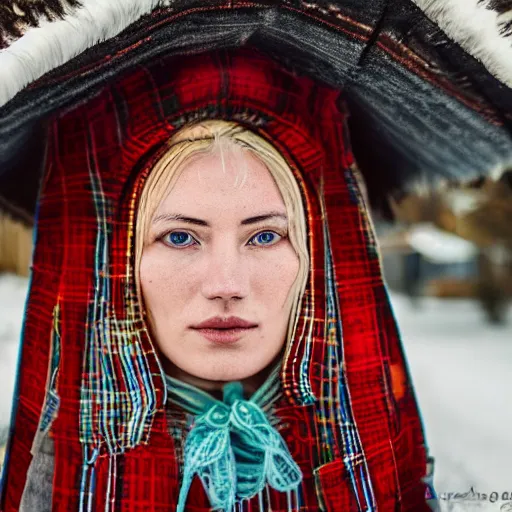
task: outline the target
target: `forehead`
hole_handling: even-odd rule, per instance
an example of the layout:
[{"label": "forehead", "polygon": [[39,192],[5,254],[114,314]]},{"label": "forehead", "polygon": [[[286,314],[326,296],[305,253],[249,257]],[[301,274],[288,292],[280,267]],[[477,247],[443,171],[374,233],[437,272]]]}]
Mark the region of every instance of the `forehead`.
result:
[{"label": "forehead", "polygon": [[270,209],[285,212],[285,205],[278,187],[266,165],[248,150],[234,148],[224,148],[221,152],[216,150],[213,154],[198,155],[185,164],[174,186],[168,195],[164,197],[158,209],[158,214],[171,211],[175,213],[222,217],[227,215],[238,218]]}]

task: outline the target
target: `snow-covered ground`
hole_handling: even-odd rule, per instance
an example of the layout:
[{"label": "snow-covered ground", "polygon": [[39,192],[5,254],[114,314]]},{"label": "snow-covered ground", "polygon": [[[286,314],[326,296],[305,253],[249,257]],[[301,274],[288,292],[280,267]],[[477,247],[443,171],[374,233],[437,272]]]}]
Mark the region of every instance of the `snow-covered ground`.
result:
[{"label": "snow-covered ground", "polygon": [[[419,309],[411,306],[407,298],[393,294],[393,300],[423,417],[431,453],[436,458],[435,485],[443,511],[512,511],[512,309],[507,327],[493,327],[486,323],[480,310],[474,302],[460,300],[452,301],[433,299],[422,299]],[[24,308],[27,280],[10,275],[0,275],[0,427],[7,425],[10,414],[22,313]],[[462,501],[448,498],[448,493],[468,493],[474,499]],[[486,499],[476,500],[476,493],[487,494]]]},{"label": "snow-covered ground", "polygon": [[20,335],[28,283],[28,279],[9,274],[0,274],[0,441],[2,435],[1,430],[8,423],[11,411],[11,398],[13,393]]},{"label": "snow-covered ground", "polygon": [[[464,300],[443,300],[428,298],[422,300],[418,309],[414,308],[405,297],[393,295],[392,297],[424,422],[431,453],[436,458],[435,477],[436,491],[446,500],[441,500],[444,510],[467,510],[512,511],[505,503],[512,500],[512,310],[509,316],[509,323],[503,327],[495,327],[485,322],[483,314],[475,302]],[[449,493],[487,494],[487,500],[458,502],[447,499]]]}]

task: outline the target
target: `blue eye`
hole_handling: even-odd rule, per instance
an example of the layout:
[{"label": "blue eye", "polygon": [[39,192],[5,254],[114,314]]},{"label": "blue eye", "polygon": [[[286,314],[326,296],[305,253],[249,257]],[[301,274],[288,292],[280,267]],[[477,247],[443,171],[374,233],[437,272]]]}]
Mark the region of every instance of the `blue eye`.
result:
[{"label": "blue eye", "polygon": [[[178,231],[173,232],[169,233],[164,237],[169,241],[170,245],[178,247],[187,247],[191,245],[190,241],[194,241],[193,237],[189,233]],[[189,241],[189,243],[185,242]]]},{"label": "blue eye", "polygon": [[281,235],[272,231],[263,231],[254,236],[252,240],[257,240],[257,243],[252,245],[261,245],[265,246],[272,245],[277,242],[276,238],[280,239]]}]

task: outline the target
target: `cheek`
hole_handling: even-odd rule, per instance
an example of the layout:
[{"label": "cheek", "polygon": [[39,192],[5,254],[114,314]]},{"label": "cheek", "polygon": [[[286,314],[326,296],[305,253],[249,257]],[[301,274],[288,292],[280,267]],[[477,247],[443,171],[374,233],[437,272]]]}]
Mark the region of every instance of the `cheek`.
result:
[{"label": "cheek", "polygon": [[161,280],[161,270],[162,266],[159,262],[159,258],[155,258],[154,252],[149,249],[144,251],[141,258],[139,272],[140,286],[146,302],[151,301],[152,296],[153,296],[158,288],[159,281]]},{"label": "cheek", "polygon": [[167,310],[172,310],[172,305],[176,306],[176,304],[183,295],[186,289],[190,289],[190,279],[187,273],[183,272],[183,269],[178,269],[171,259],[156,248],[151,247],[142,254],[139,272],[141,290],[146,304],[154,313],[163,307]]},{"label": "cheek", "polygon": [[255,288],[267,297],[267,300],[274,306],[282,307],[298,274],[299,266],[299,258],[291,246],[289,246],[280,251],[276,251],[270,261],[258,262],[258,268]]}]

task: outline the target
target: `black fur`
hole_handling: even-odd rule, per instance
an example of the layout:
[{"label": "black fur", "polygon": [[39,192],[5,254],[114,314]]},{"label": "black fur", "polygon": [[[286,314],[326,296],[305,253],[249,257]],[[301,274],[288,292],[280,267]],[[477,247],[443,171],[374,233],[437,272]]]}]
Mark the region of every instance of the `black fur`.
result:
[{"label": "black fur", "polygon": [[[512,0],[488,0],[488,6],[490,8],[501,14],[512,11]],[[512,37],[512,19],[502,23],[501,27],[501,31],[504,36]],[[486,3],[487,0],[480,0],[480,3]]]},{"label": "black fur", "polygon": [[8,41],[14,39],[21,37],[26,28],[38,26],[40,18],[44,17],[50,20],[63,16],[66,7],[70,6],[72,7],[80,5],[79,0],[2,0],[0,7],[0,48],[8,47]]}]

